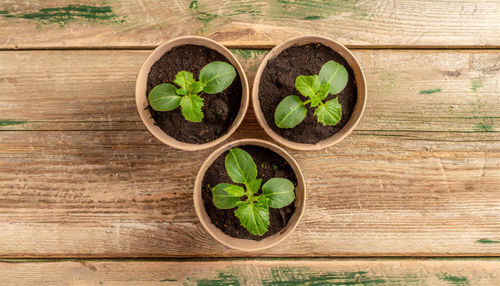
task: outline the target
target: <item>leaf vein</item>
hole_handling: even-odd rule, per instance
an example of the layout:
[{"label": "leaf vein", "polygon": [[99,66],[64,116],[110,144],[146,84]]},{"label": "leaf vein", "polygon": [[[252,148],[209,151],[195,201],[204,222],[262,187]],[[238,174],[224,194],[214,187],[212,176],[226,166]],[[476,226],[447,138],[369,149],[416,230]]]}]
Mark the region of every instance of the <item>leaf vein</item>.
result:
[{"label": "leaf vein", "polygon": [[284,116],[280,122],[279,122],[278,126],[281,126],[281,123],[291,114],[299,108],[303,106],[301,105],[298,106],[294,109],[289,112],[289,113],[285,115],[285,118]]}]

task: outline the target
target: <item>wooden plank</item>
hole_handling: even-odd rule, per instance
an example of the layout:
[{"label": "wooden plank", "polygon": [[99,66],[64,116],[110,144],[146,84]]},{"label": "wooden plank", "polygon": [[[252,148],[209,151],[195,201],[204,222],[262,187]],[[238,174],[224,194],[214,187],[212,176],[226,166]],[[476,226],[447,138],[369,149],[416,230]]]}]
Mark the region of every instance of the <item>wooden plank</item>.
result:
[{"label": "wooden plank", "polygon": [[[26,51],[0,53],[0,93],[0,212],[0,257],[102,257],[241,256],[249,254],[225,249],[208,236],[198,222],[192,207],[192,187],[195,173],[209,152],[186,153],[163,146],[146,131],[138,119],[133,98],[135,74],[149,51]],[[309,191],[306,216],[290,239],[277,247],[254,255],[280,256],[473,255],[495,256],[500,254],[500,200],[497,187],[500,183],[499,96],[499,55],[493,51],[394,51],[358,50],[356,54],[365,68],[369,84],[369,99],[366,114],[357,130],[339,145],[320,152],[292,152],[303,169]],[[234,138],[250,137],[267,138],[251,114],[246,119]],[[264,52],[236,50],[251,78]]]},{"label": "wooden plank", "polygon": [[[153,257],[176,256],[240,256],[249,254],[227,249],[211,239],[198,222],[192,206],[192,191],[194,176],[209,151],[190,153],[172,149],[160,144],[147,131],[50,131],[2,132],[0,139],[0,243],[0,257]],[[337,146],[318,152],[292,152],[303,170],[309,192],[305,216],[290,239],[273,249],[249,255],[284,256],[463,255],[499,255],[500,201],[498,190],[500,179],[500,146],[497,133],[387,132],[357,131]],[[260,130],[245,128],[235,138],[253,136],[265,138]],[[494,242],[485,243],[484,238]]]},{"label": "wooden plank", "polygon": [[63,285],[224,285],[382,285],[456,285],[498,285],[500,281],[500,262],[496,260],[417,260],[413,259],[401,260],[327,260],[323,259],[307,260],[241,260],[173,262],[165,261],[70,261],[48,262],[18,262],[14,263],[0,262],[0,284],[5,285],[34,285],[39,286],[48,285],[52,286]]},{"label": "wooden plank", "polygon": [[[500,124],[500,56],[496,50],[489,51],[371,50],[354,50],[365,72],[368,84],[368,101],[365,114],[357,130],[434,131],[469,132],[498,131]],[[0,53],[0,103],[0,130],[145,130],[136,111],[134,97],[135,77],[149,51],[5,51]],[[235,53],[243,64],[251,84],[257,68],[267,51],[234,49]],[[257,125],[254,114],[250,112],[245,122]]]},{"label": "wooden plank", "polygon": [[361,1],[327,0],[280,0],[274,1],[252,0],[209,0],[205,1],[191,0],[160,1],[156,0],[135,1],[131,0],[116,0],[104,2],[92,0],[73,1],[69,0],[31,1],[9,0],[0,2],[0,48],[7,49],[74,47],[151,47],[176,36],[191,34],[205,35],[229,45],[253,47],[272,46],[290,37],[310,33],[326,35],[352,47],[416,47],[500,47],[500,1],[448,0]]}]

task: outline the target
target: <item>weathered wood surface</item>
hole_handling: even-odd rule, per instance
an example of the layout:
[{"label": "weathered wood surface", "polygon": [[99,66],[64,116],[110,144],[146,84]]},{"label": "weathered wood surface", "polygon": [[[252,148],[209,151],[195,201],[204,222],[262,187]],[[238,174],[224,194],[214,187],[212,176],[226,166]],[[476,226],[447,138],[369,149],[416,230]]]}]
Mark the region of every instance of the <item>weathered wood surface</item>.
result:
[{"label": "weathered wood surface", "polygon": [[229,45],[252,47],[258,45],[274,45],[292,36],[314,33],[329,36],[349,46],[408,47],[451,47],[500,47],[500,0],[485,1],[467,0],[452,1],[448,0],[361,1],[329,0],[277,0],[269,1],[251,0],[179,0],[169,1],[147,0],[142,1],[126,0],[97,1],[93,0],[81,0],[77,2],[69,0],[32,1],[9,0],[0,2],[0,48],[81,47],[150,47],[177,36],[189,34],[205,35]]},{"label": "weathered wood surface", "polygon": [[[303,169],[308,189],[308,201],[305,216],[290,239],[271,250],[249,254],[226,249],[211,239],[198,222],[192,204],[192,185],[197,170],[210,151],[192,153],[175,150],[161,144],[145,130],[138,117],[133,99],[135,76],[149,51],[4,51],[0,55],[0,257],[92,257],[237,256],[256,255],[279,256],[305,256],[440,255],[489,256],[500,255],[500,134],[498,130],[500,115],[500,57],[496,51],[400,51],[356,50],[356,54],[365,70],[370,85],[366,113],[356,131],[339,145],[320,152],[292,152]],[[236,50],[252,79],[264,51]],[[250,113],[234,138],[250,137],[267,138]]]},{"label": "weathered wood surface", "polygon": [[179,262],[157,261],[78,261],[40,262],[0,262],[0,284],[5,285],[34,285],[38,286],[77,285],[184,285],[304,285],[440,285],[447,286],[488,285],[500,285],[500,260],[417,260],[413,259],[403,260],[285,260],[276,260],[193,261]]},{"label": "weathered wood surface", "polygon": [[[500,121],[500,54],[495,50],[474,51],[390,50],[354,50],[355,54],[364,69],[368,84],[368,101],[365,113],[357,130],[466,132],[485,131],[499,131]],[[134,95],[135,78],[144,60],[151,51],[107,51],[80,51],[0,51],[0,130],[145,130],[136,111]],[[242,63],[251,83],[261,60],[266,54],[266,50],[232,49]],[[258,126],[252,112],[245,122]]]}]

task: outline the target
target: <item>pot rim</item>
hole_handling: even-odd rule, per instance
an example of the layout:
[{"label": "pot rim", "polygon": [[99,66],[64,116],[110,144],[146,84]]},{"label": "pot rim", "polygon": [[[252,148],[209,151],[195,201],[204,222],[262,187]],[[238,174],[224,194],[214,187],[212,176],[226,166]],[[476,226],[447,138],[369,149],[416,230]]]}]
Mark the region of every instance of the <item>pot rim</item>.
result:
[{"label": "pot rim", "polygon": [[[257,251],[269,248],[278,244],[290,236],[300,221],[304,213],[306,202],[306,184],[301,170],[298,164],[292,156],[285,150],[279,146],[267,141],[258,139],[248,138],[233,141],[223,145],[211,153],[204,162],[200,168],[195,180],[193,196],[195,210],[198,218],[205,230],[216,240],[220,243],[230,248],[243,251]],[[286,160],[293,170],[297,178],[297,186],[295,189],[296,197],[294,201],[296,207],[295,211],[287,225],[279,232],[271,236],[258,241],[248,239],[234,238],[224,233],[212,223],[206,212],[203,202],[202,195],[202,183],[207,170],[219,156],[229,149],[244,145],[252,145],[266,148],[276,153]]]},{"label": "pot rim", "polygon": [[[318,35],[304,35],[292,38],[274,47],[264,58],[257,71],[253,84],[251,97],[254,110],[258,121],[261,126],[270,137],[280,144],[293,149],[300,150],[320,150],[334,145],[341,141],[351,133],[360,121],[365,109],[367,97],[367,87],[364,73],[358,61],[352,52],[343,45],[327,37]],[[357,100],[352,114],[345,126],[340,130],[331,136],[314,144],[301,143],[292,141],[283,137],[271,129],[264,116],[260,107],[259,96],[259,87],[262,75],[266,67],[269,60],[274,58],[284,50],[295,45],[309,44],[312,43],[320,43],[330,48],[341,55],[348,63],[352,69],[356,80],[357,90]]]},{"label": "pot rim", "polygon": [[[142,121],[151,134],[163,143],[177,149],[192,151],[202,150],[214,147],[229,138],[237,129],[240,125],[247,111],[250,99],[248,81],[245,73],[240,63],[230,50],[225,47],[221,44],[209,38],[198,36],[183,36],[174,38],[163,43],[154,49],[144,62],[138,74],[136,81],[135,94],[136,106]],[[242,88],[241,102],[239,111],[231,126],[225,134],[214,140],[206,143],[199,144],[183,142],[176,139],[167,134],[156,125],[147,106],[149,105],[146,94],[146,88],[149,73],[152,65],[158,61],[165,53],[174,47],[188,44],[192,44],[206,47],[215,50],[228,59],[231,64],[235,67],[240,77]]]}]

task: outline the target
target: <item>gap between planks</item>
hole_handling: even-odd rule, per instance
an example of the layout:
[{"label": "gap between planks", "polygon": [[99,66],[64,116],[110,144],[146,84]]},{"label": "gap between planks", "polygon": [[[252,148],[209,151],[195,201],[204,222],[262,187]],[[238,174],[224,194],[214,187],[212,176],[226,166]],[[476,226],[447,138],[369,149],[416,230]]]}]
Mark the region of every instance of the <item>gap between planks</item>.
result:
[{"label": "gap between planks", "polygon": [[20,263],[53,262],[65,262],[98,261],[121,262],[157,262],[231,262],[246,261],[250,260],[255,261],[277,261],[329,261],[374,261],[378,260],[387,261],[406,261],[410,260],[427,261],[495,261],[500,260],[500,256],[358,256],[314,256],[310,257],[298,256],[257,257],[246,256],[236,257],[149,257],[96,257],[91,256],[87,257],[40,257],[4,258],[0,257],[0,263]]},{"label": "gap between planks", "polygon": [[[346,44],[345,47],[354,50],[434,50],[500,50],[500,45],[452,45],[448,46],[430,45],[417,46],[409,45],[377,45],[373,46],[365,45],[352,45]],[[56,46],[39,47],[35,46],[31,47],[16,47],[0,48],[0,51],[48,51],[53,50],[57,51],[66,50],[74,51],[83,50],[130,50],[145,51],[154,50],[158,45],[152,45],[150,46],[64,46],[60,47]],[[269,50],[275,47],[277,45],[261,44],[253,44],[249,45],[245,44],[227,44],[223,42],[219,42],[229,49],[246,49]]]}]

